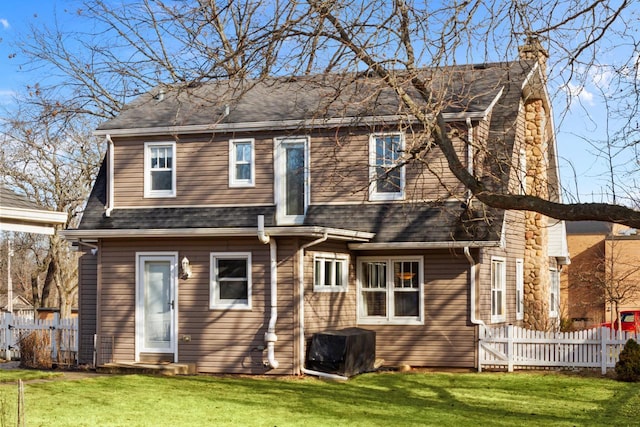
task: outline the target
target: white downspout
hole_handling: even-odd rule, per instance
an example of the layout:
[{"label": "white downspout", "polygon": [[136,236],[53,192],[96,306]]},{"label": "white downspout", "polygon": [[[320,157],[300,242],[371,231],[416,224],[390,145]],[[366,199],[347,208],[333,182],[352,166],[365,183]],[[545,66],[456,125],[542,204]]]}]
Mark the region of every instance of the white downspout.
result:
[{"label": "white downspout", "polygon": [[264,229],[264,215],[258,215],[258,230],[257,235],[261,243],[270,245],[270,284],[271,296],[270,303],[271,309],[267,332],[265,334],[265,340],[267,347],[267,357],[268,365],[273,369],[278,369],[279,363],[275,357],[275,344],[277,337],[275,330],[278,315],[277,304],[277,248],[276,241],[271,239],[266,233]]},{"label": "white downspout", "polygon": [[299,322],[300,326],[299,343],[299,358],[301,365],[301,373],[308,375],[317,376],[323,378],[337,380],[348,380],[348,378],[340,375],[332,374],[308,369],[304,368],[305,352],[304,325],[304,253],[305,249],[323,242],[328,239],[328,233],[325,231],[323,236],[302,246],[301,247],[298,252],[299,260],[298,264],[299,290]]},{"label": "white downspout", "polygon": [[81,245],[91,248],[90,253],[95,256],[98,252],[99,249],[97,245],[85,242],[81,240],[78,240],[78,244]]},{"label": "white downspout", "polygon": [[[464,253],[466,257],[470,264],[470,270],[469,268],[470,278],[470,320],[472,324],[479,325],[482,330],[486,330],[486,324],[480,319],[476,318],[476,274],[477,264],[473,258],[470,253],[469,247],[465,245],[464,249]],[[481,366],[478,362],[478,371],[481,372]]]},{"label": "white downspout", "polygon": [[114,145],[112,140],[109,134],[107,134],[106,139],[108,144],[107,157],[107,163],[108,168],[107,177],[107,204],[105,212],[105,217],[110,217],[111,213],[114,208],[114,177],[113,179],[114,171]]}]

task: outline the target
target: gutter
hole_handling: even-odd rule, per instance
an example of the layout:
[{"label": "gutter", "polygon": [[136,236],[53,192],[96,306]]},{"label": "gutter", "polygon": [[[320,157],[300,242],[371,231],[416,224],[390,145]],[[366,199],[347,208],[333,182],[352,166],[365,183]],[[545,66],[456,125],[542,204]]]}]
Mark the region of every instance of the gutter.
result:
[{"label": "gutter", "polygon": [[[472,324],[480,326],[481,330],[486,330],[486,324],[480,319],[476,317],[476,277],[477,263],[473,258],[470,253],[469,247],[464,247],[464,253],[470,265],[469,271],[470,275],[470,320]],[[478,365],[478,372],[481,372],[482,368],[479,362]]]},{"label": "gutter", "polygon": [[[272,120],[264,121],[227,123],[214,123],[180,126],[169,126],[142,128],[130,128],[98,129],[92,133],[96,136],[142,136],[176,134],[184,134],[236,132],[262,130],[281,130],[307,128],[333,128],[348,125],[366,126],[376,124],[387,123],[391,124],[400,121],[411,123],[420,123],[414,115],[391,114],[391,115],[357,117],[344,117],[321,119],[314,118],[307,119]],[[502,95],[504,88],[502,87],[486,109],[477,111],[468,111],[452,113],[443,113],[444,121],[459,121],[467,118],[476,119],[485,119],[497,101]]]},{"label": "gutter", "polygon": [[264,244],[269,244],[270,250],[270,295],[271,293],[270,303],[271,309],[267,332],[265,334],[265,340],[267,347],[267,359],[269,367],[276,370],[279,366],[279,362],[275,359],[275,344],[277,337],[275,330],[278,315],[277,298],[277,247],[275,239],[271,239],[266,233],[264,227],[264,215],[258,215],[258,228],[257,235],[260,242]]},{"label": "gutter", "polygon": [[110,134],[106,134],[105,138],[108,144],[107,157],[108,169],[107,176],[107,204],[105,207],[105,216],[110,218],[111,213],[114,208],[114,184],[113,180],[114,172],[114,144],[111,138]]},{"label": "gutter", "polygon": [[300,372],[307,375],[311,375],[323,378],[335,380],[341,380],[345,381],[349,379],[343,376],[307,369],[304,367],[305,353],[304,322],[304,251],[308,248],[326,241],[329,237],[327,231],[323,236],[300,247],[298,254],[299,259],[298,264],[299,290],[299,344],[299,358],[301,366]]}]

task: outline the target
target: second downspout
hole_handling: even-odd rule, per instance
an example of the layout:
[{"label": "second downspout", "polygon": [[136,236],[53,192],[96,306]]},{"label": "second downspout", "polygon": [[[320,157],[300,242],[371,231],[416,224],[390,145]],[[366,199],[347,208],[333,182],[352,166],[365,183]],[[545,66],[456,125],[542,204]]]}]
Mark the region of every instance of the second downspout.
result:
[{"label": "second downspout", "polygon": [[114,145],[110,135],[106,134],[106,139],[108,144],[107,153],[107,164],[108,170],[107,175],[107,205],[105,211],[105,216],[110,217],[111,213],[114,208],[114,180],[113,176],[114,172]]},{"label": "second downspout", "polygon": [[305,353],[304,322],[304,253],[305,249],[323,242],[328,239],[328,234],[326,230],[323,236],[300,247],[299,252],[298,272],[299,282],[299,322],[300,326],[299,341],[299,358],[301,366],[300,370],[302,374],[317,376],[322,378],[338,380],[348,380],[348,378],[340,375],[333,374],[307,369],[304,367]]},{"label": "second downspout", "polygon": [[[470,279],[470,319],[471,323],[479,326],[482,331],[486,330],[486,325],[481,319],[477,318],[476,313],[476,274],[477,264],[470,253],[469,247],[465,245],[464,249],[464,253],[470,265],[469,269]],[[482,368],[481,367],[480,363],[478,363],[478,371],[480,372]]]},{"label": "second downspout", "polygon": [[277,337],[275,328],[278,316],[277,299],[277,248],[276,241],[266,234],[264,228],[264,215],[258,215],[258,239],[264,244],[269,244],[270,248],[270,292],[271,296],[270,301],[270,317],[267,331],[265,334],[265,340],[267,347],[267,358],[268,364],[271,368],[276,369],[280,366],[275,357],[275,342],[277,342]]}]

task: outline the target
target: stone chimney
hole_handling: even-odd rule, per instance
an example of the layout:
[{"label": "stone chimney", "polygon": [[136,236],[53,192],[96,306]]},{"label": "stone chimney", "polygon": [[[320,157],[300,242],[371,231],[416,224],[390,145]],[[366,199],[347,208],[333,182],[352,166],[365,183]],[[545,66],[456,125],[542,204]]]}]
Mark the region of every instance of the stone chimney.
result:
[{"label": "stone chimney", "polygon": [[527,36],[527,38],[524,45],[518,47],[519,55],[520,60],[536,60],[539,62],[543,76],[547,77],[546,76],[546,64],[549,57],[549,53],[542,45],[539,40],[536,36]]}]

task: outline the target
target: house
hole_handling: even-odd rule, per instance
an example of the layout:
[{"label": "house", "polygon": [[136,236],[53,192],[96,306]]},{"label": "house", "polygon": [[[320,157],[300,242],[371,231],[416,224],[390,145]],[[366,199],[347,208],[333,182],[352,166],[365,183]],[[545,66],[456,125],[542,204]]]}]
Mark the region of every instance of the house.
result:
[{"label": "house", "polygon": [[35,317],[35,309],[32,303],[27,300],[27,299],[20,295],[13,295],[11,304],[9,305],[8,296],[5,292],[4,294],[0,294],[0,312],[5,313],[11,313],[15,316],[21,318],[33,320]]},{"label": "house", "polygon": [[[568,259],[563,224],[532,213],[494,210],[478,202],[455,180],[438,148],[411,151],[431,138],[405,111],[394,92],[366,73],[341,76],[309,76],[237,82],[212,82],[180,88],[162,87],[135,100],[115,118],[101,125],[95,133],[105,138],[109,148],[78,228],[63,233],[84,251],[80,261],[79,319],[81,364],[91,360],[95,335],[97,363],[171,361],[196,364],[199,373],[306,374],[305,353],[313,334],[356,327],[376,332],[376,356],[388,365],[476,367],[479,327],[510,323],[545,329],[558,325],[559,269]],[[513,62],[457,66],[429,72],[447,105],[443,114],[466,165],[489,183],[517,193],[535,193],[559,201],[559,188],[551,110],[541,62],[527,57]]]},{"label": "house", "polygon": [[[604,322],[612,322],[617,316],[617,310],[640,309],[640,237],[635,229],[617,224],[595,221],[570,221],[566,223],[567,242],[573,263],[563,270],[561,281],[561,290],[562,312],[572,328],[578,329],[596,326]],[[618,301],[617,308],[614,300]]]}]

